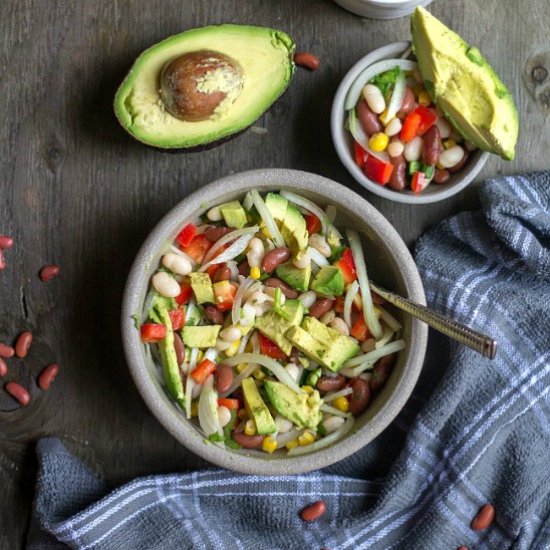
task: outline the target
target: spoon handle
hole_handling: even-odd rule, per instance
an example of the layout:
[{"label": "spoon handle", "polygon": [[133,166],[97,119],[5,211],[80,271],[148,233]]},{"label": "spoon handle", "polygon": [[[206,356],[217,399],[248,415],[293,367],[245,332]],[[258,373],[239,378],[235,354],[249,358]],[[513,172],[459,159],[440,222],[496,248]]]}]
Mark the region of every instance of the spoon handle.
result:
[{"label": "spoon handle", "polygon": [[385,289],[370,281],[369,282],[371,289],[395,306],[426,323],[431,327],[459,342],[464,344],[492,360],[496,356],[497,342],[489,336],[474,330],[434,310],[422,305],[416,303]]}]

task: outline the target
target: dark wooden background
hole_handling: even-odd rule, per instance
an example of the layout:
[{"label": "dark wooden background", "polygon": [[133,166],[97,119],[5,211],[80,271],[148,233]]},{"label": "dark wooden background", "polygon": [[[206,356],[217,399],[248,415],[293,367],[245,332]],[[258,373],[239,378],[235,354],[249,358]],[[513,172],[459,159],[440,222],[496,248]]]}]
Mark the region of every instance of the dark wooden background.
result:
[{"label": "dark wooden background", "polygon": [[[37,397],[28,408],[11,410],[15,404],[0,387],[0,547],[14,549],[24,545],[35,478],[33,444],[38,438],[54,434],[107,479],[117,484],[138,475],[198,468],[205,464],[176,442],[148,412],[128,375],[119,335],[119,316],[122,288],[132,260],[145,236],[168,209],[198,187],[228,173],[263,167],[291,167],[319,173],[351,187],[380,209],[410,245],[427,228],[456,211],[477,207],[476,184],[457,197],[436,204],[412,207],[384,201],[363,191],[342,167],[333,149],[329,128],[330,105],[339,81],[352,64],[373,48],[409,37],[409,18],[385,22],[358,18],[329,1],[159,0],[32,1],[6,0],[0,1],[0,234],[12,235],[17,243],[6,255],[8,267],[0,273],[0,341],[10,342],[23,328],[34,330],[36,342],[25,364],[13,362],[8,379],[23,379]],[[112,113],[113,93],[136,56],[145,48],[167,36],[192,27],[224,22],[247,23],[279,27],[294,37],[299,49],[317,53],[322,67],[315,73],[299,70],[287,94],[256,124],[268,130],[264,135],[250,131],[232,141],[206,152],[174,156],[149,149],[132,140],[118,125]],[[510,163],[492,157],[479,177],[547,168],[550,145],[549,0],[435,0],[430,10],[481,49],[511,89],[520,112],[521,128],[516,160]],[[62,371],[50,392],[38,396],[33,377],[49,360],[60,363]],[[45,263],[59,263],[63,274],[46,285],[36,275]]]}]

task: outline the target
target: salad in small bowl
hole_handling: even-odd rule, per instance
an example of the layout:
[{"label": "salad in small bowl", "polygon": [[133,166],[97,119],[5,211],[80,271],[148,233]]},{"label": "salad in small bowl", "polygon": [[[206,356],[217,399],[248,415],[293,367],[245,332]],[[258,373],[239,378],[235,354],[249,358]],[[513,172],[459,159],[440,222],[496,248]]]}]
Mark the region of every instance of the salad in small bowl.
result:
[{"label": "salad in small bowl", "polygon": [[[123,317],[126,350],[137,385],[170,430],[196,452],[222,465],[248,472],[279,473],[272,468],[257,466],[258,457],[301,460],[294,471],[305,471],[348,454],[366,441],[357,434],[378,432],[412,388],[424,351],[426,331],[413,320],[403,319],[369,288],[369,265],[376,276],[394,283],[402,276],[400,269],[411,270],[413,288],[419,281],[406,247],[381,215],[369,211],[369,246],[365,246],[364,223],[351,208],[339,213],[340,203],[315,200],[315,184],[300,182],[301,172],[275,170],[277,185],[260,176],[248,178],[240,193],[216,201],[203,200],[190,217],[169,213],[169,224],[151,235],[155,254],[140,255],[129,279]],[[330,181],[333,194],[354,203],[362,200]],[[129,327],[127,313],[136,307],[132,314],[138,326]],[[156,385],[168,402],[159,407]],[[287,183],[293,179],[299,180],[292,190]]]}]

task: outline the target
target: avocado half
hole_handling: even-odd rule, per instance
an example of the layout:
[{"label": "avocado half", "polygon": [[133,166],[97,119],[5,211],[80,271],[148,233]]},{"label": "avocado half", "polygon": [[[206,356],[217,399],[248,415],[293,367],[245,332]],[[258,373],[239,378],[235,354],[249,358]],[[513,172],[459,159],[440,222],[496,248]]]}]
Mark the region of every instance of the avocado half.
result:
[{"label": "avocado half", "polygon": [[460,133],[468,140],[482,150],[499,155],[506,160],[512,160],[515,154],[514,149],[517,141],[519,125],[517,111],[511,94],[495,72],[477,48],[469,46],[463,39],[422,7],[418,7],[411,19],[411,29],[413,41],[413,48],[426,89]]},{"label": "avocado half", "polygon": [[[136,60],[115,95],[114,104],[115,113],[122,127],[141,143],[167,150],[182,150],[202,149],[216,144],[240,133],[255,122],[284,93],[292,78],[295,67],[293,60],[295,44],[291,37],[281,31],[264,27],[243,25],[223,24],[192,29],[170,37],[145,50]],[[218,92],[223,99],[205,120],[184,120],[173,114],[161,84],[163,72],[172,62],[194,52],[211,53],[233,61],[241,76],[237,87],[231,89],[233,83],[225,73],[206,70],[194,81],[202,93]]]}]

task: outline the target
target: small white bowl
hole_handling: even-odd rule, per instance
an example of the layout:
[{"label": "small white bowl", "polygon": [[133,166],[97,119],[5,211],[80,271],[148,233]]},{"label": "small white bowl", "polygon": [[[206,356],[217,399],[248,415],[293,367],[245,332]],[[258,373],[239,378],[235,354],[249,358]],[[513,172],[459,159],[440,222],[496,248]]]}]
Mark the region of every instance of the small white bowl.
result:
[{"label": "small white bowl", "polygon": [[390,19],[402,17],[409,15],[419,6],[425,7],[430,4],[433,0],[333,0],[339,5],[345,9],[359,16],[377,19]]},{"label": "small white bowl", "polygon": [[344,102],[349,88],[364,69],[381,60],[399,58],[412,44],[407,41],[390,44],[377,49],[360,59],[345,76],[337,90],[332,106],[331,117],[331,130],[333,142],[340,159],[355,180],[368,190],[384,198],[398,202],[412,204],[425,204],[440,201],[448,198],[464,189],[477,175],[481,170],[489,157],[489,153],[478,150],[473,153],[466,166],[460,171],[451,175],[450,179],[444,184],[431,184],[419,194],[415,194],[411,190],[395,191],[388,187],[379,184],[369,179],[355,162],[353,150],[353,136],[344,128],[345,116]]}]

